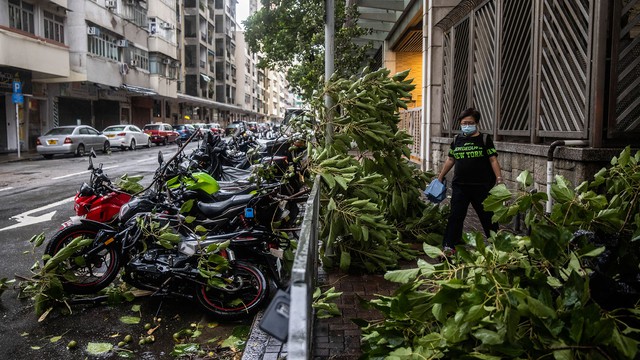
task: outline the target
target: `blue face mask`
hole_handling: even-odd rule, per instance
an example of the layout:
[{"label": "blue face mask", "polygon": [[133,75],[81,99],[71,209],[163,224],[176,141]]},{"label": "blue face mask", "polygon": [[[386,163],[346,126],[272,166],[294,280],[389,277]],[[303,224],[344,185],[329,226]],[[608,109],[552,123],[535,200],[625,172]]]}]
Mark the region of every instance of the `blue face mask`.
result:
[{"label": "blue face mask", "polygon": [[477,131],[477,126],[475,125],[462,125],[461,128],[461,130],[464,136],[469,136],[473,134]]}]

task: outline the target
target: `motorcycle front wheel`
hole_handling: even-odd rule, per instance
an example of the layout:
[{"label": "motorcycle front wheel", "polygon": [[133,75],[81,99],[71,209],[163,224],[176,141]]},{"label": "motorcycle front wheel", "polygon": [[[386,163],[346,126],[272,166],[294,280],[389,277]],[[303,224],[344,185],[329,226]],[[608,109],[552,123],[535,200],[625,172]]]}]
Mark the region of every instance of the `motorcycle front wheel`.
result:
[{"label": "motorcycle front wheel", "polygon": [[[62,283],[64,290],[73,294],[93,294],[105,288],[114,280],[118,273],[120,266],[120,253],[112,246],[104,249],[88,258],[83,256],[92,246],[88,246],[75,252],[59,265],[57,270],[61,273],[60,279]],[[67,227],[57,232],[47,244],[45,254],[53,256],[59,252],[76,237],[95,238],[97,234],[98,229],[88,224],[79,224]]]},{"label": "motorcycle front wheel", "polygon": [[196,296],[201,306],[213,315],[222,320],[226,321],[246,318],[255,314],[268,299],[268,287],[266,279],[260,270],[253,265],[242,262],[236,262],[234,271],[233,281],[224,288],[205,286],[207,285],[198,285],[196,288]]}]

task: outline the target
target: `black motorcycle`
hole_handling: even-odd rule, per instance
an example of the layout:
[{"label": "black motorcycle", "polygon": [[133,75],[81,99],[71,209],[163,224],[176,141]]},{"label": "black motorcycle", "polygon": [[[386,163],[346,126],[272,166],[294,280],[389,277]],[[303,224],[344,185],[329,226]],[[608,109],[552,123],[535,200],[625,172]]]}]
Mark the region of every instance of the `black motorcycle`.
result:
[{"label": "black motorcycle", "polygon": [[105,288],[115,280],[119,272],[124,269],[122,280],[137,288],[152,291],[154,296],[166,296],[181,297],[197,301],[204,309],[223,320],[232,320],[253,315],[268,300],[269,286],[263,271],[268,271],[269,277],[280,287],[284,286],[281,262],[271,249],[281,249],[286,239],[265,231],[245,231],[203,236],[192,229],[183,215],[166,212],[136,212],[136,209],[123,208],[120,215],[124,219],[127,212],[136,213],[119,230],[105,224],[86,221],[67,236],[61,236],[48,243],[45,252],[52,259],[67,246],[76,246],[79,239],[92,239],[88,245],[76,249],[67,259],[58,260],[56,265],[64,289],[71,294],[93,294]]}]

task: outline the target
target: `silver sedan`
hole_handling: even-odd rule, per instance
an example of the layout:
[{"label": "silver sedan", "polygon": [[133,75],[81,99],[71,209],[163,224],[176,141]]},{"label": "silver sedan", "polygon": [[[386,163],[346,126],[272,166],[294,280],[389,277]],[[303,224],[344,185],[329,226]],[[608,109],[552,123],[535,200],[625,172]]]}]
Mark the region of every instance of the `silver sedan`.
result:
[{"label": "silver sedan", "polygon": [[118,147],[122,149],[126,149],[135,150],[136,148],[141,146],[150,147],[151,143],[150,137],[135,125],[113,125],[104,129],[103,134],[109,139],[111,147]]},{"label": "silver sedan", "polygon": [[107,137],[92,127],[85,125],[76,125],[72,126],[61,126],[53,128],[44,135],[38,137],[36,144],[37,146],[37,152],[47,159],[51,159],[56,154],[73,154],[77,156],[83,156],[91,149],[98,149],[105,153],[110,152],[111,146]]}]

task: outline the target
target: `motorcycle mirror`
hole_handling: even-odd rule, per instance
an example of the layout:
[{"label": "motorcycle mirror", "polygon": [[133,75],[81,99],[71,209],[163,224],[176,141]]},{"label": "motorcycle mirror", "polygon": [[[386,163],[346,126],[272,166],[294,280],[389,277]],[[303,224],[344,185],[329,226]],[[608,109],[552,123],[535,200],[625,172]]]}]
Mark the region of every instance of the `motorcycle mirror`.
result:
[{"label": "motorcycle mirror", "polygon": [[159,165],[162,165],[164,161],[163,156],[163,154],[160,150],[158,153],[158,161]]}]

